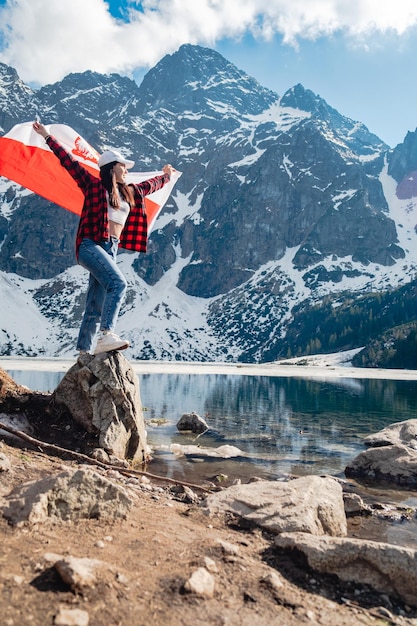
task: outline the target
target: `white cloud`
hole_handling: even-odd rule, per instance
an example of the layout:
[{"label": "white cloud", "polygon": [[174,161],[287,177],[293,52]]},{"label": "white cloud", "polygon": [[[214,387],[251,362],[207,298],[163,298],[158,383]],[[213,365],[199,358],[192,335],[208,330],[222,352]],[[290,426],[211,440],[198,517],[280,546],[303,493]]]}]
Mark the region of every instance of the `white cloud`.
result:
[{"label": "white cloud", "polygon": [[66,74],[89,69],[105,73],[114,72],[129,74],[135,69],[151,67],[167,53],[172,53],[185,42],[214,47],[216,42],[225,37],[238,38],[248,32],[259,38],[269,39],[279,34],[286,43],[294,45],[302,38],[313,39],[338,33],[364,40],[374,33],[394,33],[401,35],[417,24],[417,3],[413,0],[299,0],[224,0],[145,0],[140,3],[131,0],[128,22],[116,20],[109,14],[107,4],[102,0],[7,0],[0,8],[0,61],[12,66],[26,82],[45,84],[62,79]]}]

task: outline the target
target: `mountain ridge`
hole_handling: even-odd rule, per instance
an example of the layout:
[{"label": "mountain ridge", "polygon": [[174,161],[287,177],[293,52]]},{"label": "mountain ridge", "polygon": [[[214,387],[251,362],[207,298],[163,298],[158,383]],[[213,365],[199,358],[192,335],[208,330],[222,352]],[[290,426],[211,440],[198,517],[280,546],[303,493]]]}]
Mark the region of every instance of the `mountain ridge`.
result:
[{"label": "mountain ridge", "polygon": [[[164,58],[144,76],[141,86],[118,74],[102,75],[92,72],[71,75],[36,92],[24,87],[14,70],[0,65],[0,103],[11,102],[0,118],[3,133],[31,112],[45,123],[68,123],[100,150],[114,146],[135,157],[137,170],[152,169],[170,161],[183,173],[150,238],[148,255],[119,254],[120,263],[129,278],[129,290],[117,328],[131,339],[133,357],[184,360],[262,361],[299,351],[299,345],[288,346],[284,340],[296,313],[299,324],[304,310],[327,294],[337,296],[395,289],[414,277],[417,266],[414,196],[397,197],[398,190],[416,166],[414,134],[392,150],[362,124],[343,116],[317,95],[298,84],[281,96],[263,87],[213,50],[188,44]],[[0,183],[0,275],[14,284],[53,329],[47,346],[35,337],[19,341],[20,317],[11,304],[0,331],[0,354],[38,353],[61,355],[71,353],[82,310],[85,276],[75,264],[72,242],[76,226],[75,217],[1,178]]]}]

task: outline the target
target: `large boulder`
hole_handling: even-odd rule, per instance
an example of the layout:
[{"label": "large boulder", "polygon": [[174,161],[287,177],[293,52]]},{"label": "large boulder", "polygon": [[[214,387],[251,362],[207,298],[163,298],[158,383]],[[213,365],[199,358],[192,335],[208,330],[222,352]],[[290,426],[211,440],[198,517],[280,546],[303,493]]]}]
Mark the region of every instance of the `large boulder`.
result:
[{"label": "large boulder", "polygon": [[190,431],[197,434],[201,434],[209,429],[207,422],[200,416],[197,413],[194,412],[190,413],[184,413],[178,421],[176,425],[179,431]]},{"label": "large boulder", "polygon": [[211,494],[206,498],[205,507],[208,514],[232,512],[247,522],[254,524],[274,533],[292,532],[299,531],[316,535],[347,536],[347,527],[342,488],[338,481],[330,477],[305,476],[287,482],[273,481],[257,481],[249,484],[235,485],[220,492]]},{"label": "large boulder", "polygon": [[82,425],[87,432],[98,433],[98,445],[110,454],[122,459],[130,459],[137,462],[144,462],[146,458],[146,437],[138,379],[127,359],[118,352],[98,354],[97,356],[81,355],[75,365],[71,367],[53,393],[52,402],[56,408],[64,407],[75,421]]},{"label": "large boulder", "polygon": [[93,518],[112,521],[119,518],[126,518],[128,511],[133,507],[133,502],[123,487],[111,481],[89,468],[80,468],[62,472],[54,476],[50,476],[36,481],[31,481],[18,486],[4,499],[3,516],[14,525],[33,524],[43,523],[49,520],[55,522]]},{"label": "large boulder", "polygon": [[417,550],[405,548],[385,543],[348,538],[320,537],[305,533],[296,532],[280,534],[275,540],[275,545],[282,549],[301,552],[306,556],[309,566],[318,572],[335,574],[339,579],[360,584],[368,584],[380,592],[396,596],[412,606],[417,606]]},{"label": "large boulder", "polygon": [[374,482],[387,483],[409,488],[415,488],[417,485],[417,451],[407,446],[400,444],[395,445],[385,445],[381,447],[374,447],[362,452],[353,459],[345,468],[345,475],[350,478],[354,478]]},{"label": "large boulder", "polygon": [[371,447],[376,447],[401,444],[417,450],[417,419],[411,419],[391,424],[375,434],[368,435],[364,440],[364,445]]}]

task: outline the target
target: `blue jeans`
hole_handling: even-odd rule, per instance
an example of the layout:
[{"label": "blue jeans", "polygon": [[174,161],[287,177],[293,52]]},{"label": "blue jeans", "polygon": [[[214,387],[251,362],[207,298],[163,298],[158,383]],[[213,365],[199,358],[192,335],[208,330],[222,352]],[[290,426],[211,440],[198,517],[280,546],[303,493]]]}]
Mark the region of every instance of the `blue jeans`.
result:
[{"label": "blue jeans", "polygon": [[112,236],[109,241],[97,243],[89,239],[83,239],[80,245],[78,253],[78,263],[90,272],[89,283],[84,314],[77,342],[77,350],[91,352],[98,329],[114,331],[122,302],[126,293],[127,283],[125,278],[117,266],[116,261],[119,240]]}]

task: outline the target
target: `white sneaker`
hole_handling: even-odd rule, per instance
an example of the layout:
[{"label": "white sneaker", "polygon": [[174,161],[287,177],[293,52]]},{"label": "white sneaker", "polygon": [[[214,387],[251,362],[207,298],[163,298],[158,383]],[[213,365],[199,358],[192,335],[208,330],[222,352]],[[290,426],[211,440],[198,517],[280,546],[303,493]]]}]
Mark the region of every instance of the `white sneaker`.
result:
[{"label": "white sneaker", "polygon": [[109,332],[101,334],[98,340],[94,353],[96,355],[100,353],[126,349],[129,347],[129,341],[122,339],[113,332],[109,330]]}]

